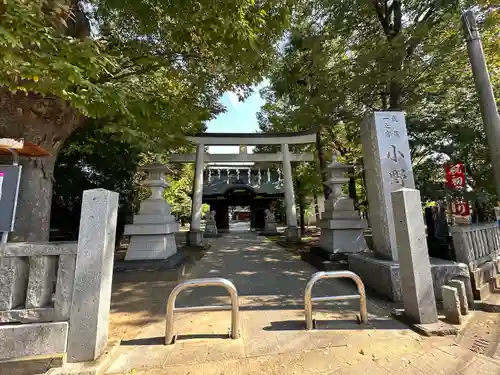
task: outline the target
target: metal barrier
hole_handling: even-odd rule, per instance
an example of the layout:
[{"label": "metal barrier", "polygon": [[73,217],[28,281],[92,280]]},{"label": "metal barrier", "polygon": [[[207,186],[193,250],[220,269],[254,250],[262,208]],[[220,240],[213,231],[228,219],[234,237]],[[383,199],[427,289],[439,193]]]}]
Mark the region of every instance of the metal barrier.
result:
[{"label": "metal barrier", "polygon": [[[174,338],[174,312],[190,312],[213,311],[232,311],[231,316],[231,338],[236,339],[239,337],[240,327],[238,294],[236,288],[229,280],[222,278],[205,278],[203,279],[197,279],[187,280],[178,284],[172,291],[169,296],[167,304],[166,321],[166,328],[165,345],[173,344]],[[200,287],[201,286],[220,286],[225,288],[229,293],[232,305],[181,307],[175,308],[175,302],[179,293],[185,289],[196,287]]]},{"label": "metal barrier", "polygon": [[[312,302],[320,302],[338,300],[360,299],[360,320],[366,324],[368,320],[367,313],[366,298],[366,294],[363,282],[358,275],[350,271],[333,271],[331,272],[318,272],[312,275],[307,283],[304,294],[304,305],[306,325],[307,330],[313,330],[312,307]],[[332,296],[312,298],[312,288],[317,281],[321,279],[331,279],[334,278],[350,278],[356,283],[359,294],[355,295]]]}]

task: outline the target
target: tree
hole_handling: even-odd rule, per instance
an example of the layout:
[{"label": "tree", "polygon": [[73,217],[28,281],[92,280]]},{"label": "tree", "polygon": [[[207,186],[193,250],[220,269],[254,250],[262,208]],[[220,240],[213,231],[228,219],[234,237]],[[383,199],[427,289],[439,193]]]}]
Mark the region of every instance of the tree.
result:
[{"label": "tree", "polygon": [[171,206],[172,214],[178,217],[182,222],[190,218],[192,200],[190,196],[192,192],[194,172],[194,164],[184,164],[172,173],[170,173],[167,180],[169,184],[169,188],[165,192],[165,197]]},{"label": "tree", "polygon": [[[357,163],[362,159],[359,137],[359,124],[367,111],[401,109],[406,112],[415,171],[419,188],[429,192],[442,185],[442,164],[445,159],[467,160],[471,176],[476,188],[490,189],[491,171],[474,89],[460,24],[460,12],[455,2],[364,0],[335,3],[318,0],[305,3],[296,17],[272,72],[265,105],[260,116],[263,130],[307,128],[320,125],[327,153],[334,149],[339,151],[348,163]],[[476,9],[481,13],[485,48],[491,72],[500,70],[498,55],[499,12],[492,2],[481,1]],[[465,8],[469,3],[461,2]]]},{"label": "tree", "polygon": [[117,238],[120,237],[127,219],[135,213],[139,199],[136,171],[141,160],[142,148],[140,144],[134,144],[124,141],[120,134],[104,131],[96,120],[91,125],[77,130],[72,134],[61,150],[54,172],[55,180],[53,194],[51,216],[51,228],[55,228],[77,239],[81,210],[82,196],[83,191],[88,189],[103,188],[114,191],[119,193],[119,200]]},{"label": "tree", "polygon": [[39,160],[23,161],[23,173],[17,219],[16,240],[47,240],[54,165],[62,145],[75,130],[86,126],[91,118],[104,119],[128,136],[148,141],[153,148],[168,147],[185,131],[200,125],[222,110],[217,99],[224,91],[240,89],[244,96],[249,86],[259,80],[274,55],[273,45],[280,37],[289,17],[289,0],[230,0],[222,2],[188,0],[176,2],[161,1],[75,0],[9,0],[0,6],[0,49],[3,65],[0,74],[0,137],[20,137],[38,144],[50,152],[52,156]]}]

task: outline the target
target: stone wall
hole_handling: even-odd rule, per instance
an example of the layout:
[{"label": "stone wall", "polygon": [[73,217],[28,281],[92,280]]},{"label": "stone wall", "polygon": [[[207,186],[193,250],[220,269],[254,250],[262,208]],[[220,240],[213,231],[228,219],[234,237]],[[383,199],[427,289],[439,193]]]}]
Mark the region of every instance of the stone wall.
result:
[{"label": "stone wall", "polygon": [[500,279],[500,227],[495,223],[486,223],[463,226],[455,226],[450,228],[457,261],[466,264],[469,270],[472,283],[472,287],[475,298],[483,301],[489,298],[492,293],[496,293]]},{"label": "stone wall", "polygon": [[[37,356],[62,354],[67,353],[69,361],[87,361],[97,359],[107,342],[107,330],[111,291],[112,271],[118,202],[118,194],[100,189],[84,191],[79,239],[78,243],[7,243],[0,246],[0,361]],[[84,349],[74,344],[78,342],[84,342]]]},{"label": "stone wall", "polygon": [[[402,302],[402,292],[400,276],[400,264],[397,262],[378,259],[373,252],[362,252],[364,253],[349,254],[348,259],[349,265],[349,269],[361,277],[366,287],[393,301]],[[466,285],[469,302],[473,304],[472,292],[469,273],[465,264],[433,258],[430,258],[431,272],[436,300],[442,301],[441,286],[446,285],[451,280],[457,279],[463,281]]]},{"label": "stone wall", "polygon": [[[32,356],[65,352],[68,332],[69,311],[71,304],[77,249],[77,244],[51,244],[13,243],[0,246],[0,341],[7,344],[0,346],[0,361],[26,355]],[[65,322],[62,324],[55,324],[55,322]],[[46,342],[50,338],[51,344]],[[54,283],[55,292],[53,297]]]}]

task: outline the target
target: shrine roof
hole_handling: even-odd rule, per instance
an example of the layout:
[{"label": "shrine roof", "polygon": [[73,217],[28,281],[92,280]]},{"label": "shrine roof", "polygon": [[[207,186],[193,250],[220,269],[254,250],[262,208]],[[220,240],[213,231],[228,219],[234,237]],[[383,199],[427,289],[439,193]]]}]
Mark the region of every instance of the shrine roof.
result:
[{"label": "shrine roof", "polygon": [[37,157],[50,156],[50,153],[41,147],[31,142],[27,141],[19,142],[21,148],[15,147],[11,147],[11,145],[2,145],[0,142],[0,155],[11,155],[10,149],[15,150],[19,156],[30,157]]}]

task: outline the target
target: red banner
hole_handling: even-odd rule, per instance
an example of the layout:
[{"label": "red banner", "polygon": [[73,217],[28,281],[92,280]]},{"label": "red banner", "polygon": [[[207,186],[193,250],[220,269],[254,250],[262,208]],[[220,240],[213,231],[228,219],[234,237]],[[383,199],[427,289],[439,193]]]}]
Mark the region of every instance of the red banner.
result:
[{"label": "red banner", "polygon": [[454,216],[469,217],[470,215],[470,207],[468,201],[455,201],[454,203],[453,201],[451,205],[452,209],[452,213]]},{"label": "red banner", "polygon": [[446,180],[446,184],[448,188],[456,190],[465,188],[466,184],[466,180],[465,169],[464,165],[461,161],[456,163],[450,163],[445,166]]}]

